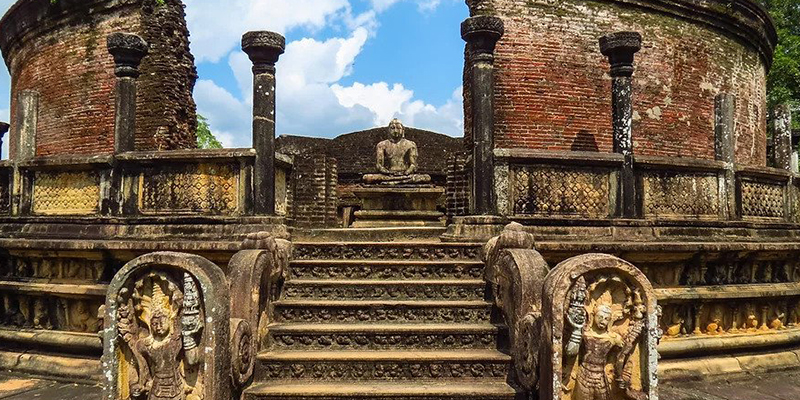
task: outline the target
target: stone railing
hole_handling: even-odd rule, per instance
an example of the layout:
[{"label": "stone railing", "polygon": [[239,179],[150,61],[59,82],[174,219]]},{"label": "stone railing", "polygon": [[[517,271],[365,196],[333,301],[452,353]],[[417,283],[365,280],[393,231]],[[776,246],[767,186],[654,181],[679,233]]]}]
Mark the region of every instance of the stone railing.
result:
[{"label": "stone railing", "polygon": [[[205,215],[238,216],[253,215],[252,171],[256,151],[252,149],[221,149],[217,150],[186,150],[143,152],[127,152],[116,155],[80,157],[41,157],[14,164],[6,162],[0,166],[0,215],[23,216],[112,216],[123,217],[165,215]],[[285,215],[290,194],[287,190],[292,168],[291,159],[278,154],[275,161],[276,211],[277,215]]]},{"label": "stone railing", "polygon": [[[723,161],[637,156],[633,165],[633,173],[636,191],[632,207],[635,211],[635,219],[656,220],[713,221],[743,221],[773,223],[795,223],[800,221],[800,177],[782,169],[733,166],[732,173],[728,174],[729,166]],[[624,199],[620,195],[623,155],[613,153],[561,152],[546,152],[517,149],[499,149],[495,151],[498,207],[499,214],[516,219],[604,219],[623,218]]]}]

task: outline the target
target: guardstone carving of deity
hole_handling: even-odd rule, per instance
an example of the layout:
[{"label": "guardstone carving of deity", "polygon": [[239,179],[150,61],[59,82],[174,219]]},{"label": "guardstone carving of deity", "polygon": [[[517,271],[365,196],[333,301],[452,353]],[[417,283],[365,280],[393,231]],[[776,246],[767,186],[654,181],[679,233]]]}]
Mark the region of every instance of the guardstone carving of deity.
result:
[{"label": "guardstone carving of deity", "polygon": [[591,254],[569,259],[557,267],[546,277],[544,303],[545,327],[542,332],[547,340],[544,345],[551,346],[552,357],[543,357],[544,366],[540,380],[542,399],[563,400],[647,400],[656,398],[657,388],[656,366],[657,362],[656,344],[661,335],[658,325],[658,309],[652,287],[640,271],[624,261],[609,255]]},{"label": "guardstone carving of deity", "polygon": [[126,264],[111,281],[103,310],[104,327],[102,332],[104,349],[102,364],[105,380],[104,399],[111,400],[206,400],[230,397],[231,390],[229,297],[226,277],[219,267],[204,258],[195,255],[169,252],[158,252],[141,256]]},{"label": "guardstone carving of deity", "polygon": [[379,173],[364,175],[363,179],[366,184],[395,185],[424,184],[432,182],[429,175],[416,173],[418,169],[418,152],[417,145],[412,141],[405,138],[405,129],[403,125],[398,119],[393,119],[387,127],[389,138],[379,143],[376,147],[376,167]]}]

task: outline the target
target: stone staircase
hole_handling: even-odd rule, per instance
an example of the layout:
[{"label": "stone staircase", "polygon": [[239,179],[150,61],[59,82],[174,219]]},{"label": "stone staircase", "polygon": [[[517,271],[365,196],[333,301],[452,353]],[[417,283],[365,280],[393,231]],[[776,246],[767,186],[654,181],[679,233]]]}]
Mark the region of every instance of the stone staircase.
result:
[{"label": "stone staircase", "polygon": [[485,299],[485,284],[477,245],[430,243],[296,243],[293,262],[281,297],[275,304],[274,321],[269,327],[268,349],[257,356],[254,384],[245,391],[246,399],[506,399],[513,399],[517,392],[507,383],[511,358],[497,349],[504,333],[501,327],[491,323],[492,303]]}]

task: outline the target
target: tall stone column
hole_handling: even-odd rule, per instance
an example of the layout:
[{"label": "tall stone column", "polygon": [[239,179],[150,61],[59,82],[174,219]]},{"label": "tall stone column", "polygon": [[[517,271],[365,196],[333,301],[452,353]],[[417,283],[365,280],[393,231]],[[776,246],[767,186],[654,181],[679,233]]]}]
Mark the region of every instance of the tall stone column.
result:
[{"label": "tall stone column", "polygon": [[113,33],[107,37],[107,47],[115,62],[116,87],[115,106],[115,136],[114,147],[116,154],[135,150],[135,133],[136,99],[137,94],[136,81],[140,74],[138,69],[142,59],[149,52],[149,46],[140,36],[128,33]]},{"label": "tall stone column", "polygon": [[612,106],[613,128],[613,142],[614,152],[624,155],[624,161],[620,179],[620,185],[621,215],[626,218],[637,218],[637,204],[636,185],[634,173],[634,158],[632,132],[632,118],[633,114],[632,101],[632,75],[634,71],[634,54],[641,49],[642,37],[638,32],[618,32],[600,38],[599,42],[602,54],[608,57],[611,67],[610,72],[612,79]]},{"label": "tall stone column", "polygon": [[9,130],[10,125],[9,124],[4,122],[0,122],[0,159],[2,159],[2,149],[3,139],[5,135]]},{"label": "tall stone column", "polygon": [[275,215],[275,108],[276,90],[275,65],[279,57],[285,51],[285,38],[277,33],[265,31],[252,31],[244,34],[242,38],[242,50],[247,53],[253,64],[253,146],[256,151],[256,156],[253,174],[253,209],[256,215]]},{"label": "tall stone column", "polygon": [[500,18],[489,16],[476,16],[466,19],[461,25],[462,38],[468,43],[469,63],[467,71],[470,84],[473,152],[472,194],[474,207],[473,214],[480,215],[497,215],[494,179],[494,76],[494,52],[496,44],[504,33],[504,24]]},{"label": "tall stone column", "polygon": [[735,136],[736,124],[735,120],[737,96],[727,93],[719,93],[715,99],[715,159],[726,163],[721,178],[724,190],[721,194],[721,204],[726,205],[720,209],[722,218],[731,220],[736,219],[737,213],[736,196],[735,155]]},{"label": "tall stone column", "polygon": [[791,109],[788,104],[781,104],[776,107],[774,111],[774,121],[773,144],[775,168],[791,170],[791,160],[793,151],[792,144],[792,122]]},{"label": "tall stone column", "polygon": [[[107,37],[107,49],[114,59],[116,80],[115,95],[115,122],[114,153],[119,154],[135,150],[135,146],[137,85],[136,81],[140,74],[139,67],[142,60],[149,51],[149,44],[138,35],[127,33],[113,33]],[[101,177],[101,213],[105,215],[114,214],[133,214],[137,206],[134,191],[138,190],[129,176],[127,184],[123,185],[123,171],[118,165],[114,165],[111,169],[104,172]]]}]

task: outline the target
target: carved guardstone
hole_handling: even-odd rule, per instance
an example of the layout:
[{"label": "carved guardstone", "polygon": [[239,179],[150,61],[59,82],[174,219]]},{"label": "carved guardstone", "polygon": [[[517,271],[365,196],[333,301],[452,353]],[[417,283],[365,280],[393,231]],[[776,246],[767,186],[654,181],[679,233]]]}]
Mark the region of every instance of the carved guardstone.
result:
[{"label": "carved guardstone", "polygon": [[222,270],[214,264],[200,256],[169,252],[159,252],[141,256],[126,264],[115,276],[109,286],[104,309],[103,352],[102,364],[105,380],[105,400],[145,399],[150,400],[206,400],[231,398],[231,376],[229,346],[229,304],[228,283]]},{"label": "carved guardstone", "polygon": [[641,271],[626,261],[605,254],[588,254],[571,258],[561,263],[547,275],[544,284],[542,310],[543,322],[539,399],[546,400],[657,400],[657,370],[658,356],[656,347],[661,334],[658,322],[660,313],[652,286]]},{"label": "carved guardstone", "polygon": [[363,175],[364,185],[352,191],[362,202],[362,210],[355,212],[356,220],[352,227],[358,228],[402,226],[443,226],[442,219],[444,215],[436,209],[438,199],[444,194],[444,189],[430,186],[431,179],[429,175],[416,173],[418,167],[417,160],[417,145],[404,137],[404,128],[400,120],[394,119],[387,128],[390,137],[376,145],[376,167],[380,173]]}]

